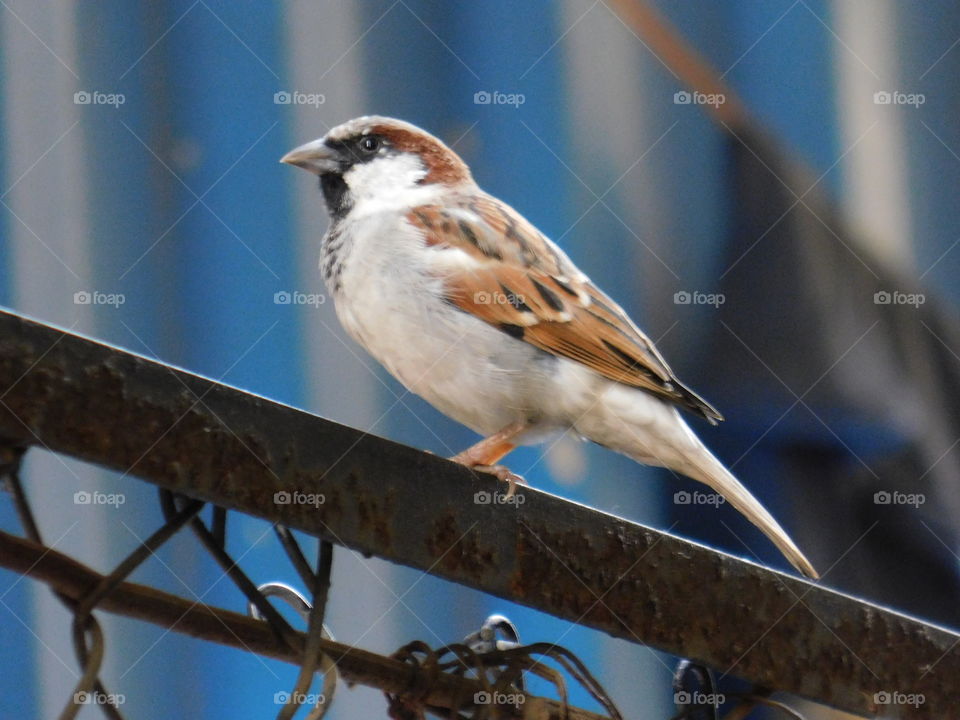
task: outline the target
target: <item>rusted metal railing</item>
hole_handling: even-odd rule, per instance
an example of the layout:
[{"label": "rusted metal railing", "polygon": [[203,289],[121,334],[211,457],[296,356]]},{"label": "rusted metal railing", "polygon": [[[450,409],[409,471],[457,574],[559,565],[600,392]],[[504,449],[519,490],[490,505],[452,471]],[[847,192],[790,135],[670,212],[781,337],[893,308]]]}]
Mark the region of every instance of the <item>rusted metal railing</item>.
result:
[{"label": "rusted metal railing", "polygon": [[[864,716],[878,713],[877,698],[888,692],[923,696],[923,704],[898,706],[899,717],[951,717],[960,703],[960,636],[899,613],[530,488],[521,488],[523,504],[475,504],[474,493],[503,493],[497,480],[428,454],[101,343],[0,310],[0,437],[13,444],[37,445],[124,472],[173,492],[267,519],[353,549],[400,563],[634,642],[641,642],[778,691],[785,691]],[[295,492],[324,494],[322,506],[276,502],[276,497]]]}]

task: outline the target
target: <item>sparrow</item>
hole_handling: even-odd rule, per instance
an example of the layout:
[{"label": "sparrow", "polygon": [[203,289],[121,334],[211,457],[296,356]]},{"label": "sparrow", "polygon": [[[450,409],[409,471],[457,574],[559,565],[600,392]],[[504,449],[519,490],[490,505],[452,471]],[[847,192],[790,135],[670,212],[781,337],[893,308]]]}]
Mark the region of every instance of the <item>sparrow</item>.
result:
[{"label": "sparrow", "polygon": [[817,572],[774,518],[701,442],[681,415],[681,410],[715,424],[723,419],[718,411],[678,380],[648,336],[551,241],[512,207],[480,189],[464,161],[438,138],[407,122],[382,116],[362,116],[348,121],[285,155],[281,161],[317,174],[330,222],[321,242],[320,270],[344,329],[408,389],[485,438],[451,459],[505,480],[520,479],[498,462],[518,444],[535,444],[568,430],[646,465],[663,466],[710,486],[759,528],[801,573],[815,579]]}]

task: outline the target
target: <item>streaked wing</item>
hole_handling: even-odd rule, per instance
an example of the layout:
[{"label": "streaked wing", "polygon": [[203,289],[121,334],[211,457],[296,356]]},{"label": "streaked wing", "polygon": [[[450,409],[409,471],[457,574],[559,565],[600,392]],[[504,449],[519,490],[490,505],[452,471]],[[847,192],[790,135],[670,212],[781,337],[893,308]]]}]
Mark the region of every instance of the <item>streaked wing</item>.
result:
[{"label": "streaked wing", "polygon": [[487,195],[469,195],[459,205],[419,206],[408,215],[409,221],[422,230],[428,245],[451,254],[440,261],[450,302],[517,339],[521,339],[549,353],[574,360],[612,380],[649,391],[715,422],[723,418],[717,411],[678,381],[649,338],[644,335],[617,304],[599,290],[555,245],[512,208]]}]

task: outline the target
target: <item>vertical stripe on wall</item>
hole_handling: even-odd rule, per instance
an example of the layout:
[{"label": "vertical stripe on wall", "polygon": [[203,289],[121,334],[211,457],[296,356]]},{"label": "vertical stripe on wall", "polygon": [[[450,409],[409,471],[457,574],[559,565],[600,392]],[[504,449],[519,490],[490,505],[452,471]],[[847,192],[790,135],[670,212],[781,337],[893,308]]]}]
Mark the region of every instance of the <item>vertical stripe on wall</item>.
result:
[{"label": "vertical stripe on wall", "polygon": [[916,257],[916,270],[924,284],[955,305],[960,301],[960,213],[957,201],[957,188],[960,184],[960,126],[956,121],[956,109],[960,104],[960,91],[956,79],[960,73],[960,14],[956,3],[949,0],[935,0],[924,4],[924,12],[918,12],[910,3],[897,3],[892,24],[899,31],[896,43],[899,62],[899,83],[901,91],[907,94],[923,94],[923,104],[898,106],[905,125],[903,154],[906,165],[906,194],[903,200],[911,210],[908,242],[913,243]]},{"label": "vertical stripe on wall", "polygon": [[[285,89],[284,25],[281,6],[216,2],[194,4],[185,0],[163,7],[168,27],[182,17],[157,49],[166,66],[169,130],[166,150],[170,165],[183,182],[174,183],[170,222],[184,215],[161,242],[174,250],[178,270],[175,303],[182,340],[174,359],[196,371],[291,404],[301,404],[303,389],[297,306],[277,299],[279,294],[293,292],[299,277],[285,170],[277,160],[287,148],[277,93]],[[276,713],[275,693],[289,688],[293,679],[287,666],[203,643],[193,645],[183,676],[191,694],[190,702],[206,715],[242,715],[254,708],[258,714]],[[258,582],[293,579],[268,523],[237,515],[231,520],[228,548]],[[219,580],[222,571],[204,556],[190,570],[188,582],[204,601],[236,608],[242,602],[229,581]],[[243,682],[222,683],[223,666]],[[221,432],[234,432],[225,424]]]},{"label": "vertical stripe on wall", "polygon": [[843,147],[850,150],[842,161],[844,207],[855,232],[880,260],[892,268],[908,271],[914,266],[914,254],[911,244],[911,217],[904,129],[905,118],[901,107],[875,104],[874,94],[900,90],[902,85],[896,24],[897,12],[893,0],[872,0],[869,4],[870,23],[864,21],[867,3],[844,0],[833,0],[831,8],[839,38],[830,45],[837,77],[837,117]]},{"label": "vertical stripe on wall", "polygon": [[[5,157],[9,192],[4,196],[12,302],[16,310],[87,332],[93,331],[95,314],[91,306],[73,304],[74,293],[84,290],[90,279],[90,251],[86,220],[88,189],[81,125],[89,118],[85,108],[74,103],[74,93],[81,89],[82,77],[80,72],[72,6],[53,2],[19,3],[15,7],[17,18],[7,9],[3,25]],[[86,508],[90,512],[78,513],[73,501],[74,489],[97,487],[100,473],[88,466],[33,449],[30,454],[23,478],[45,540],[68,548],[77,559],[96,565],[107,554],[102,526],[103,509]],[[25,716],[54,717],[71,695],[78,671],[69,637],[69,616],[44,586],[23,580],[32,598],[28,615],[3,621],[19,628],[28,627],[31,639],[23,644],[32,648],[33,673],[41,696],[31,699],[19,687],[9,688],[7,696],[16,704],[24,703]]]}]

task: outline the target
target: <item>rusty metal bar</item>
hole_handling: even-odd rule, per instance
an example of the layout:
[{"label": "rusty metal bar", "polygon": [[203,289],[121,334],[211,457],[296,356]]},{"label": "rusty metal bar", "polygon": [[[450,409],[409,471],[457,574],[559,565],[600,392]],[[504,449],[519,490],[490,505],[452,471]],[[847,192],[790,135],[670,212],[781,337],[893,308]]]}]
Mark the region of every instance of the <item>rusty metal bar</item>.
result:
[{"label": "rusty metal bar", "polygon": [[[0,437],[41,446],[124,472],[175,491],[283,524],[632,641],[645,643],[776,690],[782,690],[864,716],[889,708],[875,705],[878,697],[924,698],[922,703],[897,705],[898,718],[952,717],[960,701],[960,636],[887,609],[533,489],[523,488],[521,505],[476,504],[475,492],[503,492],[494,477],[475,474],[453,463],[92,340],[0,310]],[[275,503],[275,493],[323,493],[323,504]]]}]

